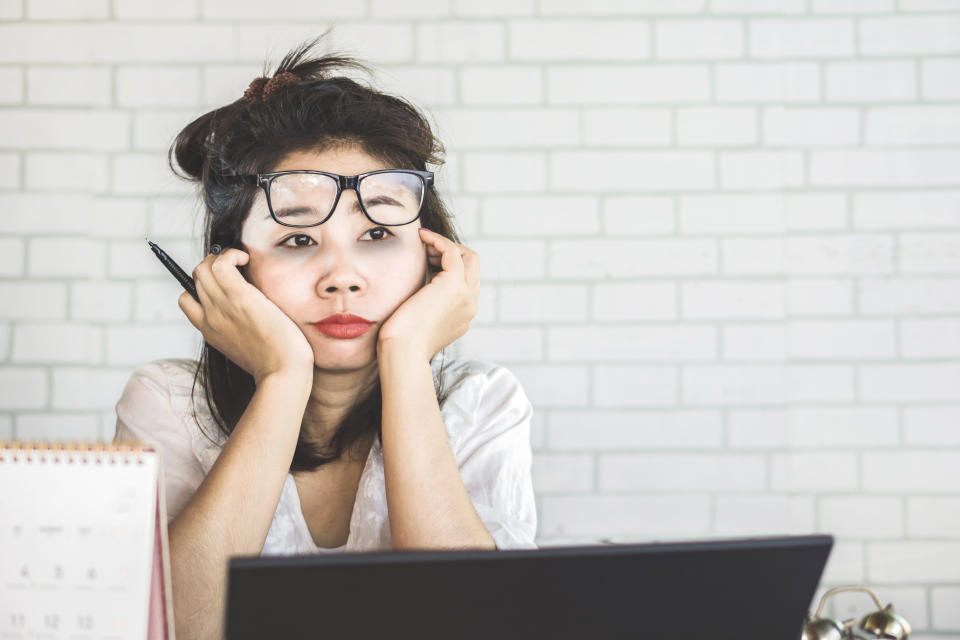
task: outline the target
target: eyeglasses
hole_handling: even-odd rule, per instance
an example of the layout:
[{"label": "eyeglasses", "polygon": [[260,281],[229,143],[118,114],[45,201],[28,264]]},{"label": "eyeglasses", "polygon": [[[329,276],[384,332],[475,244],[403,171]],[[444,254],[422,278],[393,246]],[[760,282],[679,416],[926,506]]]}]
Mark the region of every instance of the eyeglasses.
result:
[{"label": "eyeglasses", "polygon": [[327,221],[335,209],[344,189],[352,189],[356,192],[359,208],[370,221],[383,226],[398,226],[407,224],[419,218],[427,188],[434,185],[434,173],[429,171],[386,169],[350,176],[311,170],[297,170],[251,175],[228,176],[228,181],[259,186],[264,190],[270,215],[278,224],[291,227],[309,227],[319,225]]}]

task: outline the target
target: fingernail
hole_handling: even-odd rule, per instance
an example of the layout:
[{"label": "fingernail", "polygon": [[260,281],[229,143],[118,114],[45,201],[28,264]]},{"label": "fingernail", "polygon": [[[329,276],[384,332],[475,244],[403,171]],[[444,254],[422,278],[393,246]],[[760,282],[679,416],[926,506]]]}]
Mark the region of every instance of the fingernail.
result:
[{"label": "fingernail", "polygon": [[218,254],[222,251],[222,247],[218,244],[213,244],[210,249],[211,254]]}]

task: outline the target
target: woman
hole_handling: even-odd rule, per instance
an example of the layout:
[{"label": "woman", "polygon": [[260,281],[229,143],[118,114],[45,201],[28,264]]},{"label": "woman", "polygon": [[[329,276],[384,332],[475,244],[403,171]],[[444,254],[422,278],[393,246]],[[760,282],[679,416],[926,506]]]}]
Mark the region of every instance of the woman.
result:
[{"label": "woman", "polygon": [[158,447],[164,468],[177,631],[188,637],[217,636],[224,605],[226,560],[233,555],[311,553],[388,549],[533,548],[536,525],[529,436],[532,408],[516,378],[505,368],[483,361],[444,362],[443,348],[465,333],[476,312],[480,281],[478,256],[460,243],[425,166],[438,163],[443,150],[423,116],[409,103],[333,73],[336,68],[366,68],[344,56],[309,57],[319,39],[288,54],[271,78],[256,78],[240,100],[199,117],[179,134],[171,150],[186,177],[199,183],[206,207],[204,243],[211,252],[193,271],[200,303],[184,292],[179,307],[205,338],[201,360],[159,360],[135,371],[117,405],[117,440],[138,440]]}]

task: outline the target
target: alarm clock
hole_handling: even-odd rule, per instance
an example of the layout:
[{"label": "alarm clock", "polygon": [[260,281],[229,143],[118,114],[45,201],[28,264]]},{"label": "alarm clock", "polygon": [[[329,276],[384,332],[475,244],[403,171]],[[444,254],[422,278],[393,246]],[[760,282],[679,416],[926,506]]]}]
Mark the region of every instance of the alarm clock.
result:
[{"label": "alarm clock", "polygon": [[[907,640],[912,630],[907,620],[895,612],[892,603],[884,606],[874,592],[864,586],[843,586],[831,589],[825,592],[814,615],[807,614],[800,640],[874,640],[878,639]],[[850,591],[865,592],[871,596],[878,609],[864,616],[857,622],[856,617],[842,621],[822,616],[827,599],[837,593]]]}]

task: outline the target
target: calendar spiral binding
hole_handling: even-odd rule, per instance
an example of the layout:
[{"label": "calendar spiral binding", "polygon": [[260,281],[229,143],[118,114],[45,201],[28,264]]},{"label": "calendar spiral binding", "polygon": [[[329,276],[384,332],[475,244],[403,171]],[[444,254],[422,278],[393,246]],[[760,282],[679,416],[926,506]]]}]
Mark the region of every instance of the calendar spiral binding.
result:
[{"label": "calendar spiral binding", "polygon": [[59,464],[62,460],[69,464],[77,462],[81,464],[104,464],[130,463],[144,464],[142,453],[155,452],[154,446],[139,442],[66,441],[26,440],[14,440],[10,441],[0,440],[0,462],[29,463],[38,462]]}]

